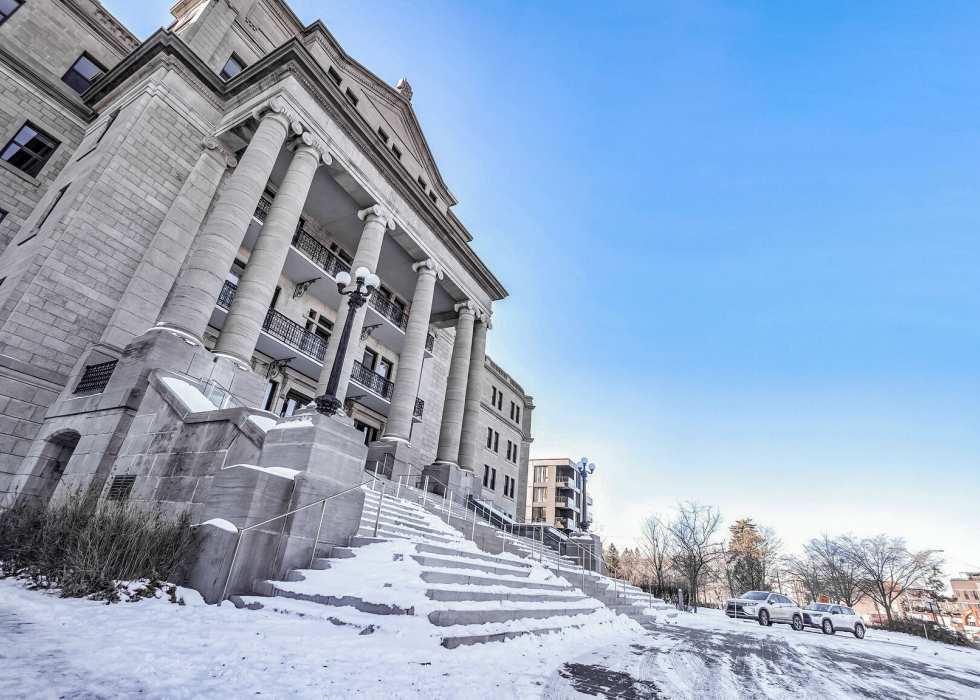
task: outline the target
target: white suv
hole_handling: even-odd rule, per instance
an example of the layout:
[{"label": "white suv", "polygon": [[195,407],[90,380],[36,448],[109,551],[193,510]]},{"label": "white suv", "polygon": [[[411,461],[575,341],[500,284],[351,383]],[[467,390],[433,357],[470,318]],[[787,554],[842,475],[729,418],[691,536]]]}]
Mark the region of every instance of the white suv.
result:
[{"label": "white suv", "polygon": [[804,619],[803,614],[798,605],[787,597],[780,594],[763,591],[749,591],[738,598],[730,599],[726,602],[725,611],[727,616],[739,619],[754,619],[764,626],[770,626],[774,623],[790,624],[794,630],[801,631],[804,627]]},{"label": "white suv", "polygon": [[851,608],[835,604],[821,603],[811,603],[803,609],[804,622],[805,626],[821,629],[824,634],[832,635],[838,630],[844,630],[851,631],[857,639],[863,639],[866,631],[862,618]]}]

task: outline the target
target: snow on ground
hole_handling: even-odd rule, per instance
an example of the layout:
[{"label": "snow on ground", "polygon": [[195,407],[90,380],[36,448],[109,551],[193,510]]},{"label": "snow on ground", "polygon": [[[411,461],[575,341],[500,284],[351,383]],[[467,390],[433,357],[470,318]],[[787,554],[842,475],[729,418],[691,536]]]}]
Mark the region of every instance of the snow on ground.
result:
[{"label": "snow on ground", "polygon": [[947,700],[975,700],[980,697],[980,652],[895,633],[872,631],[862,641],[843,631],[829,637],[818,630],[793,631],[787,624],[765,628],[752,621],[732,621],[720,610],[702,609],[697,614],[679,613],[672,618],[659,611],[657,628],[637,642],[618,642],[586,653],[563,666],[548,683],[542,696],[548,700],[570,700],[595,696],[695,700],[740,700],[746,698],[811,698],[815,700],[917,700],[921,698],[941,698]]},{"label": "snow on ground", "polygon": [[539,698],[544,685],[563,662],[587,650],[617,642],[629,643],[643,637],[634,624],[623,617],[585,630],[570,629],[560,634],[445,650],[432,638],[418,637],[418,627],[399,625],[395,618],[407,623],[407,616],[390,616],[374,634],[361,634],[361,627],[335,625],[324,619],[331,611],[327,606],[304,604],[317,617],[301,616],[294,600],[287,615],[268,608],[254,611],[204,605],[195,591],[178,590],[188,605],[179,606],[160,599],[110,605],[26,590],[20,581],[0,580],[0,698],[206,698],[210,699],[256,697],[289,698]]}]

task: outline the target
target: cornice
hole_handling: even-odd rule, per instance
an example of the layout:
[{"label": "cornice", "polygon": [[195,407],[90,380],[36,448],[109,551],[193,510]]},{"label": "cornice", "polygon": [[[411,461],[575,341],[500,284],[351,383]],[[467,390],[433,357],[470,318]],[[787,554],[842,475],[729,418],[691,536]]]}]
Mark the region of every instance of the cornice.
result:
[{"label": "cornice", "polygon": [[60,2],[80,20],[107,42],[119,53],[120,57],[124,57],[139,47],[140,43],[139,39],[134,35],[110,13],[96,3],[95,14],[91,14],[75,0],[60,0]]}]

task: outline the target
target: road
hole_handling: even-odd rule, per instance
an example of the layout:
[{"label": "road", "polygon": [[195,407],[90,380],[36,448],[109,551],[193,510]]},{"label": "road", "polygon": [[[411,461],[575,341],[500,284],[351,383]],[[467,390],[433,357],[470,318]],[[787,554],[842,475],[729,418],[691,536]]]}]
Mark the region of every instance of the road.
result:
[{"label": "road", "polygon": [[784,698],[826,700],[921,700],[925,698],[947,700],[975,700],[980,698],[980,653],[900,635],[869,634],[863,641],[844,632],[829,637],[814,629],[796,633],[784,625],[765,628],[749,623],[736,624],[723,619],[686,615],[680,624],[655,624],[639,643],[610,645],[565,664],[543,691],[544,700],[570,700],[589,697],[622,698],[628,700],[720,700]]}]

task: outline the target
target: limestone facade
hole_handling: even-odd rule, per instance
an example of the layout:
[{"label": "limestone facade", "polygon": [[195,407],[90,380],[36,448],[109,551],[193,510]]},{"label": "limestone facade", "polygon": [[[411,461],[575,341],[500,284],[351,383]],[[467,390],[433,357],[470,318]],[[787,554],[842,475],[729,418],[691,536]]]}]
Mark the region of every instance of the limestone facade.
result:
[{"label": "limestone facade", "polygon": [[[0,171],[0,305],[0,494],[49,497],[77,489],[108,498],[124,485],[130,497],[201,510],[216,470],[257,459],[267,432],[254,427],[294,413],[324,390],[348,310],[333,277],[365,266],[382,284],[354,316],[338,397],[367,444],[404,446],[405,459],[420,470],[435,462],[481,482],[485,468],[497,471],[484,492],[508,514],[523,514],[532,401],[514,380],[484,355],[494,304],[507,292],[468,245],[473,238],[452,211],[457,200],[442,179],[412,107],[412,88],[404,79],[393,89],[348,56],[320,20],[305,27],[281,0],[182,0],[173,7],[174,22],[141,43],[97,3],[86,0],[25,0],[0,26],[0,107],[6,144],[29,124],[56,145],[34,176],[4,150]],[[163,381],[169,376],[195,386],[214,403],[213,410],[191,410]],[[79,95],[63,76],[85,68],[84,59],[102,70]],[[501,437],[487,450],[488,429]]]}]

